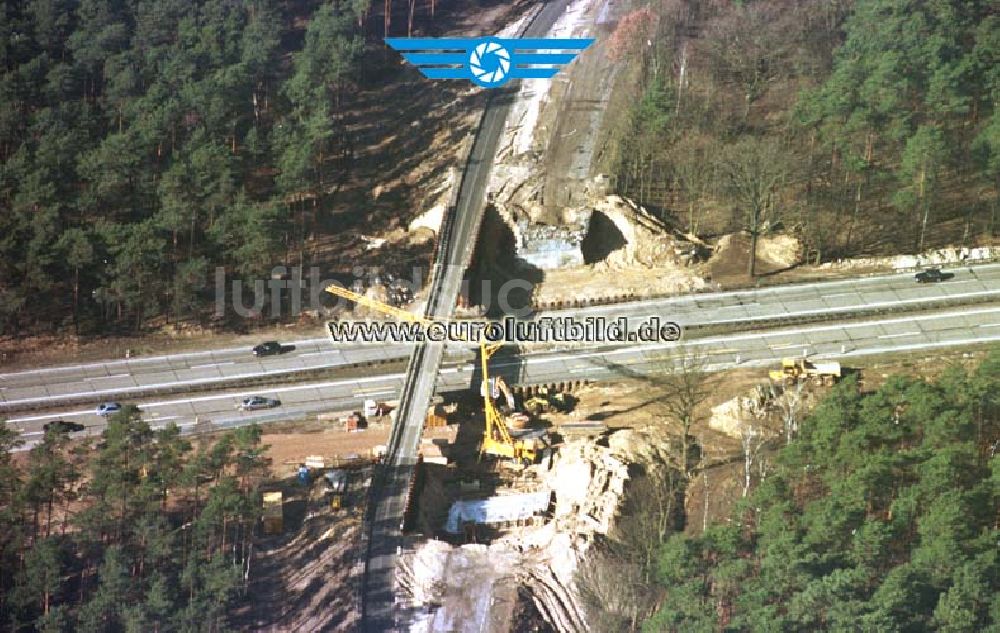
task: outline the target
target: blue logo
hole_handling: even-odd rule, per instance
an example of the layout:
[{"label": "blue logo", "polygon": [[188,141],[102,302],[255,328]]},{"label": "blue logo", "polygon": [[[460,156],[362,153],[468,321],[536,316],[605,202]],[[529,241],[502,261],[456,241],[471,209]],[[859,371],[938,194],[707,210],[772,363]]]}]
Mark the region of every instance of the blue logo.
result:
[{"label": "blue logo", "polygon": [[491,37],[477,38],[386,38],[386,43],[394,49],[401,52],[407,61],[417,66],[424,76],[433,79],[467,79],[484,88],[498,88],[511,79],[551,78],[558,72],[561,66],[569,63],[593,42],[593,38],[581,39],[503,39]]}]

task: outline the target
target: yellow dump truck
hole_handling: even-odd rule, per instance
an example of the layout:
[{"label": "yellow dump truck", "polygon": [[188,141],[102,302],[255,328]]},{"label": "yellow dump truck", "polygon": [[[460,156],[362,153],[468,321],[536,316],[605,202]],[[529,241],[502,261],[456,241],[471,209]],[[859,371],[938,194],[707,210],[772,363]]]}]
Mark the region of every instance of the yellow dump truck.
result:
[{"label": "yellow dump truck", "polygon": [[786,358],[782,360],[781,370],[771,370],[768,375],[772,381],[778,382],[789,381],[794,382],[806,379],[811,379],[821,384],[832,384],[840,378],[842,370],[839,362],[812,362],[805,358]]}]

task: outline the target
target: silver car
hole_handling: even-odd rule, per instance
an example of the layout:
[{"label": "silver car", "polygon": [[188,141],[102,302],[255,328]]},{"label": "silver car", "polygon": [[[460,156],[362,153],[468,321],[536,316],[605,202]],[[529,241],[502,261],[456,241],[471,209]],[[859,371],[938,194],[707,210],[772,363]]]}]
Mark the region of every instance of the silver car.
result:
[{"label": "silver car", "polygon": [[281,404],[280,400],[261,396],[252,396],[250,397],[244,398],[237,408],[241,411],[249,411],[279,407]]}]

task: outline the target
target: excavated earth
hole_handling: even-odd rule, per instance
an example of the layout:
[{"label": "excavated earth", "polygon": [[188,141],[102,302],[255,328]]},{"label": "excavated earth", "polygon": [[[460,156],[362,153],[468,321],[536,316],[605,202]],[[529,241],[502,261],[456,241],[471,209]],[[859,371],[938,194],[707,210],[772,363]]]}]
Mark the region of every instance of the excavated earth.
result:
[{"label": "excavated earth", "polygon": [[551,491],[554,499],[550,519],[540,526],[518,528],[486,544],[452,544],[432,538],[401,555],[396,579],[413,607],[424,614],[409,629],[414,632],[463,631],[508,631],[518,594],[529,596],[537,613],[557,632],[591,631],[575,585],[575,572],[596,537],[610,533],[630,477],[630,465],[641,464],[645,470],[669,467],[671,450],[669,443],[644,432],[626,429],[611,433],[603,442],[585,438],[563,444],[549,465],[530,466],[541,490]]}]

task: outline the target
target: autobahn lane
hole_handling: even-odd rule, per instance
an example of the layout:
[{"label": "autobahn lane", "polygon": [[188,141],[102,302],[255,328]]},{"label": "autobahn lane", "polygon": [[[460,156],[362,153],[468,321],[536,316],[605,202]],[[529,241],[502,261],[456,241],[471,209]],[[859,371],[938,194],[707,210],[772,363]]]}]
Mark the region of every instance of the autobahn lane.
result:
[{"label": "autobahn lane", "polygon": [[[255,358],[246,347],[37,369],[0,375],[0,411],[89,399],[133,399],[157,390],[189,388],[207,390],[240,380],[299,374],[376,361],[403,359],[410,353],[409,345],[332,345],[326,337],[286,342],[295,349],[278,356]],[[911,273],[847,280],[783,286],[754,290],[698,294],[609,305],[540,312],[537,317],[567,315],[577,317],[600,316],[610,319],[626,316],[632,329],[644,318],[654,316],[677,322],[687,328],[733,325],[741,326],[778,319],[833,318],[866,312],[913,311],[1000,298],[1000,264],[955,269],[956,278],[941,284],[915,284]]]},{"label": "autobahn lane", "polygon": [[[513,384],[545,384],[587,379],[600,380],[656,372],[681,352],[703,356],[710,370],[771,365],[786,356],[801,356],[804,352],[814,359],[836,359],[850,365],[851,359],[868,355],[998,343],[1000,339],[1000,304],[922,315],[865,320],[715,336],[682,343],[662,343],[599,349],[581,347],[535,355],[500,359],[490,367]],[[399,393],[404,373],[398,371],[374,376],[277,387],[253,392],[280,398],[283,404],[277,409],[248,413],[234,410],[240,399],[250,392],[238,392],[138,402],[145,418],[157,426],[171,421],[189,429],[197,418],[224,426],[292,419],[320,411],[357,410],[365,398],[390,399]],[[43,423],[55,418],[71,419],[87,425],[90,433],[99,432],[105,422],[91,408],[13,417],[8,422],[30,442],[38,439]],[[478,372],[474,354],[468,350],[461,362],[443,367],[437,379],[437,392],[476,391]]]}]

